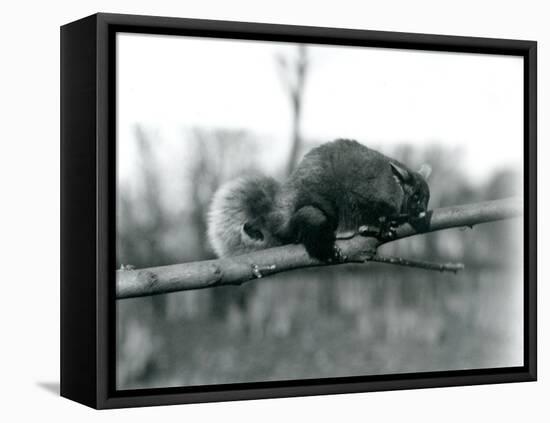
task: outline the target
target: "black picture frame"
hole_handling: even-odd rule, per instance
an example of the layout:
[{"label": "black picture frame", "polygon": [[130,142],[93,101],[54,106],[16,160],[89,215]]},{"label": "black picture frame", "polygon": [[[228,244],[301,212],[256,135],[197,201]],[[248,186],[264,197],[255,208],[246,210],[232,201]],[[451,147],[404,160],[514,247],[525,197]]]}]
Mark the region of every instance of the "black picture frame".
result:
[{"label": "black picture frame", "polygon": [[[528,381],[535,381],[537,376],[536,272],[537,224],[536,173],[537,43],[527,41],[327,28],[98,13],[61,27],[61,395],[94,408],[111,408],[358,392]],[[116,63],[115,36],[119,32],[180,35],[268,41],[287,41],[307,43],[511,55],[524,57],[524,256],[525,262],[524,295],[524,365],[520,367],[336,378],[156,389],[115,390],[115,330],[114,326],[115,300],[115,116],[115,69]]]}]

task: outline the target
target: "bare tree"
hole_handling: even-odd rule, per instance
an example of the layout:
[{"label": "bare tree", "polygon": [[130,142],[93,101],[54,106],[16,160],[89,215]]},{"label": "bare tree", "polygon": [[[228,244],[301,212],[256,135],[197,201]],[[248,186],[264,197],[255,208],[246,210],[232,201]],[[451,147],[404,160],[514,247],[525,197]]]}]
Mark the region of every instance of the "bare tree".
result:
[{"label": "bare tree", "polygon": [[301,121],[303,100],[305,84],[310,64],[306,46],[301,44],[297,48],[297,53],[295,57],[287,57],[281,54],[277,56],[277,61],[282,80],[291,102],[292,112],[292,143],[290,153],[288,159],[286,172],[289,174],[294,170],[298,161],[298,157],[302,143],[302,139],[300,125]]}]

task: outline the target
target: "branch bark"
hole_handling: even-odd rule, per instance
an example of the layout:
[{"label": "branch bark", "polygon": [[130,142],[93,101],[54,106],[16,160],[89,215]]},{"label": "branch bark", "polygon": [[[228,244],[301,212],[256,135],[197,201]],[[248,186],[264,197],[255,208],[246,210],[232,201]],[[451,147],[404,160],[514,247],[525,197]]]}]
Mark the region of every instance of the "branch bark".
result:
[{"label": "branch bark", "polygon": [[351,263],[363,263],[373,258],[380,245],[410,236],[457,227],[472,227],[478,224],[521,216],[523,212],[523,202],[519,199],[512,198],[451,207],[441,208],[430,211],[428,223],[420,229],[407,223],[397,228],[394,237],[380,240],[374,237],[366,237],[358,235],[346,240],[339,240],[337,243],[346,259],[342,262],[328,264],[311,258],[302,245],[292,244],[233,257],[134,270],[117,270],[116,275],[116,299],[145,296],[228,285],[239,285],[250,280],[300,268]]}]

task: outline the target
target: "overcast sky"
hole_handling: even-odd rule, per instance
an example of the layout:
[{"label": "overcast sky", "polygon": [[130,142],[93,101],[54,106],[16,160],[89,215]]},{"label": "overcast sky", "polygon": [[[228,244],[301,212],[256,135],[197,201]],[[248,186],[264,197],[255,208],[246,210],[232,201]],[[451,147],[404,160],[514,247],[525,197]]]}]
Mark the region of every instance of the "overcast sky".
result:
[{"label": "overcast sky", "polygon": [[[521,169],[523,137],[523,62],[521,58],[507,56],[310,45],[311,68],[307,81],[303,110],[302,131],[306,139],[325,140],[348,137],[390,152],[398,144],[408,143],[414,146],[438,144],[461,149],[460,164],[473,182],[484,182],[495,170],[506,166]],[[295,54],[296,48],[294,44],[209,39],[173,36],[117,34],[118,171],[122,181],[131,176],[135,157],[133,128],[139,123],[154,131],[163,160],[172,161],[181,147],[184,130],[196,127],[247,129],[254,132],[263,142],[264,158],[272,160],[288,152],[290,140],[291,110],[276,64],[276,54]]]}]

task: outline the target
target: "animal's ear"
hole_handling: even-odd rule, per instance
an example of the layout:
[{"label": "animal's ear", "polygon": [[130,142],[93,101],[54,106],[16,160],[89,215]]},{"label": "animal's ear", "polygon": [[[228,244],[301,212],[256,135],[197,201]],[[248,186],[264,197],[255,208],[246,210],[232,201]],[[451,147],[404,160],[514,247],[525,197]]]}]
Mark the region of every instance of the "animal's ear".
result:
[{"label": "animal's ear", "polygon": [[432,172],[432,169],[430,165],[425,163],[426,164],[422,164],[418,172],[426,181],[428,179]]},{"label": "animal's ear", "polygon": [[411,175],[409,171],[396,163],[390,162],[390,165],[392,170],[394,174],[398,179],[400,181],[403,183],[409,183],[411,179]]},{"label": "animal's ear", "polygon": [[243,229],[244,233],[252,239],[258,241],[262,241],[264,240],[264,236],[261,230],[249,222],[247,222],[243,225]]}]

